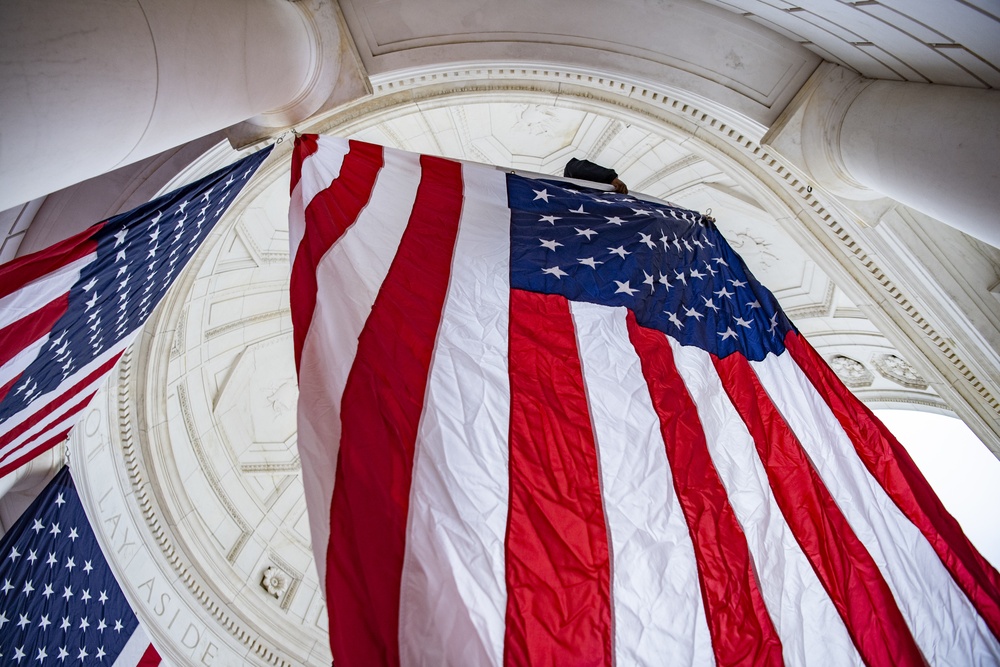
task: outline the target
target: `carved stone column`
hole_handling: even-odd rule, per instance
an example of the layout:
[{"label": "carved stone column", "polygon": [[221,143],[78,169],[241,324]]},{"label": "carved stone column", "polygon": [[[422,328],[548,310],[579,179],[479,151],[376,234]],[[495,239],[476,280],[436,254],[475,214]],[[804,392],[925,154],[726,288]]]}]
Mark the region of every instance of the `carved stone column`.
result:
[{"label": "carved stone column", "polygon": [[819,68],[763,138],[762,143],[801,168],[814,183],[847,200],[867,200],[888,197],[933,217],[994,246],[1000,247],[1000,163],[995,156],[1000,155],[1000,91],[866,79],[841,67],[827,63]]},{"label": "carved stone column", "polygon": [[[289,2],[285,0],[127,0],[113,3],[100,0],[12,0],[0,6],[0,211],[243,121],[270,128],[286,128],[329,106],[334,88],[343,88],[341,103],[367,92],[367,82],[345,43],[342,21],[332,0]],[[353,74],[352,85],[344,85],[344,72]]]}]

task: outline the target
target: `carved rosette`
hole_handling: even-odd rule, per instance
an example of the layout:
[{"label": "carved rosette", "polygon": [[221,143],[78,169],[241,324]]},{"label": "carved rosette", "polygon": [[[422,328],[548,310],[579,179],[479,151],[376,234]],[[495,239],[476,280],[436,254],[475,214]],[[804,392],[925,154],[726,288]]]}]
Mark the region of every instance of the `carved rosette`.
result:
[{"label": "carved rosette", "polygon": [[289,579],[288,575],[274,566],[269,566],[263,572],[260,584],[265,591],[276,599],[280,599],[286,593]]},{"label": "carved rosette", "polygon": [[867,387],[871,385],[874,380],[874,376],[868,368],[862,363],[852,358],[842,355],[835,355],[828,360],[831,367],[846,386],[853,389]]},{"label": "carved rosette", "polygon": [[928,385],[925,379],[920,376],[910,364],[898,356],[891,354],[881,354],[873,357],[872,362],[878,372],[887,379],[907,388],[920,390],[927,389]]}]

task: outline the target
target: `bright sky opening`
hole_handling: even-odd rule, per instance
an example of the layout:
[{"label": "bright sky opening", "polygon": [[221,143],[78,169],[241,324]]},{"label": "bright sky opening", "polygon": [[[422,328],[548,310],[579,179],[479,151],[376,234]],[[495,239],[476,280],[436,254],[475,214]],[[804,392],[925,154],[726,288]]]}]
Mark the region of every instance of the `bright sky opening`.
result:
[{"label": "bright sky opening", "polygon": [[1000,462],[961,420],[955,418],[931,413],[906,410],[879,410],[875,412],[903,444],[951,514],[956,518],[971,541],[994,566],[1000,569],[1000,524],[996,508],[1000,507]]}]

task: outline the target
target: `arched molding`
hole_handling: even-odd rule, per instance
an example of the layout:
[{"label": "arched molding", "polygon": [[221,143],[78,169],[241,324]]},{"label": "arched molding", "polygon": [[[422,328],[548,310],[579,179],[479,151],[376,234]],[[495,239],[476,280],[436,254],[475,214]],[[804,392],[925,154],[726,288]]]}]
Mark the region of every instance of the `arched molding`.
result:
[{"label": "arched molding", "polygon": [[773,120],[822,59],[803,45],[743,16],[699,0],[676,0],[670,3],[622,2],[614,4],[551,0],[543,5],[517,0],[500,5],[471,5],[443,0],[429,0],[417,7],[395,0],[373,3],[343,0],[341,6],[367,72],[375,80],[410,67],[424,71],[450,67],[442,63],[513,63],[520,67],[533,67],[537,62],[590,72],[630,72],[635,79],[688,91],[688,95],[721,101],[728,107],[764,125]]},{"label": "arched molding", "polygon": [[[231,640],[242,644],[261,664],[288,665],[325,660],[326,644],[321,632],[312,634],[301,609],[289,616],[288,602],[300,591],[303,578],[312,578],[311,598],[306,615],[320,617],[316,578],[309,568],[292,565],[271,553],[258,534],[262,530],[266,512],[240,496],[240,483],[222,477],[231,472],[224,463],[232,457],[216,431],[218,427],[199,369],[187,369],[190,360],[209,353],[205,347],[224,333],[203,328],[203,318],[186,319],[193,290],[204,295],[224,241],[233,237],[249,204],[275,180],[263,177],[242,193],[199,250],[179,283],[175,284],[121,364],[118,382],[118,423],[125,466],[144,521],[179,583]],[[269,593],[260,586],[262,571],[276,565],[291,578],[283,598],[273,603],[261,603]],[[218,505],[240,534],[229,542],[213,533],[213,526],[203,520],[209,503]],[[216,156],[207,156],[203,163],[177,176],[186,181],[217,168]],[[184,476],[182,456],[195,457],[198,479]],[[173,353],[176,335],[185,334],[180,355]],[[269,160],[263,168],[280,177],[282,169]],[[307,544],[301,544],[301,552],[311,554]],[[262,555],[268,559],[267,565],[256,563]],[[248,550],[248,543],[256,540],[255,549]],[[285,471],[293,476],[298,468]],[[242,322],[244,332],[250,323]]]}]

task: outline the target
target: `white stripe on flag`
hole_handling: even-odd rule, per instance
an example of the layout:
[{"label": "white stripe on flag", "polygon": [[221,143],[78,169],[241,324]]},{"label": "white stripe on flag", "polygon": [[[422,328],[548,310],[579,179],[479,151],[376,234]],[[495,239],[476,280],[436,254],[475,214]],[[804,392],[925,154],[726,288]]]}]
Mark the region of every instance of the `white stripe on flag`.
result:
[{"label": "white stripe on flag", "polygon": [[605,511],[611,539],[613,581],[612,585],[616,660],[619,665],[659,665],[667,655],[673,665],[712,665],[715,659],[703,605],[694,550],[685,517],[676,496],[658,419],[645,382],[637,353],[629,341],[625,309],[571,301],[571,307],[600,461]]},{"label": "white stripe on flag", "polygon": [[23,349],[0,368],[0,387],[5,385],[25,370],[34,360],[45,343],[47,343],[50,337],[48,332],[44,336]]},{"label": "white stripe on flag", "polygon": [[500,665],[503,661],[506,601],[504,553],[508,506],[508,440],[510,405],[507,353],[509,289],[509,222],[504,173],[474,167],[463,169],[465,197],[454,255],[463,259],[454,262],[428,382],[415,450],[400,601],[399,640],[401,665]]},{"label": "white stripe on flag", "polygon": [[143,656],[151,643],[141,623],[139,623],[115,661],[112,667],[135,667]]},{"label": "white stripe on flag", "polygon": [[797,437],[852,528],[880,568],[918,645],[930,664],[966,665],[1000,661],[1000,645],[943,565],[933,549],[916,527],[906,518],[867,471],[834,415],[788,354],[751,363],[764,388]]},{"label": "white stripe on flag", "polygon": [[[299,447],[315,558],[318,565],[321,589],[325,591],[325,578],[330,527],[330,511],[340,439],[340,406],[345,384],[357,351],[358,339],[396,251],[414,202],[420,177],[419,155],[386,149],[384,165],[378,175],[369,204],[361,213],[357,221],[325,255],[317,268],[317,305],[303,346],[299,383],[301,397],[298,404],[298,438],[309,446]],[[321,153],[310,156],[320,161]]]},{"label": "white stripe on flag", "polygon": [[776,502],[752,438],[741,418],[728,398],[709,354],[699,348],[681,345],[668,336],[678,370],[697,407],[713,462],[727,491],[730,502],[745,533],[749,550],[757,567],[762,595],[782,641],[782,654],[787,664],[802,665],[864,665],[839,614],[795,539]]},{"label": "white stripe on flag", "polygon": [[68,292],[73,285],[79,280],[82,269],[96,258],[96,253],[92,253],[37,279],[0,299],[0,328],[5,327],[31,313]]},{"label": "white stripe on flag", "polygon": [[289,219],[298,223],[289,225],[289,240],[292,266],[305,231],[305,209],[315,196],[330,185],[339,175],[345,155],[349,152],[350,145],[348,141],[334,137],[318,136],[317,141],[319,147],[316,152],[306,157],[301,167],[301,177],[290,196]]}]

